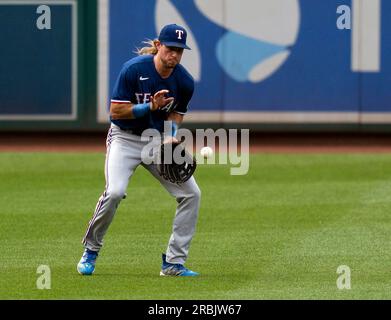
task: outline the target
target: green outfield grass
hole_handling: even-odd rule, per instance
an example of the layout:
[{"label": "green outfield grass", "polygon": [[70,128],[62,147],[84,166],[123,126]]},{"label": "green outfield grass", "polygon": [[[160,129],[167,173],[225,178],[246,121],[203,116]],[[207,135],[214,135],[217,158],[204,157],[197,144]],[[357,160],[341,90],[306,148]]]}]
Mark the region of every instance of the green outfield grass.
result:
[{"label": "green outfield grass", "polygon": [[[159,278],[161,254],[165,249],[169,238],[176,203],[142,167],[137,170],[128,188],[128,197],[121,205],[105,239],[105,245],[101,252],[94,275],[90,277],[77,275],[76,266],[82,252],[81,240],[104,185],[104,155],[99,153],[72,154],[38,153],[0,153],[0,299],[347,299],[391,299],[391,155],[364,154],[360,155],[312,154],[299,155],[273,154],[259,154],[250,156],[250,173],[245,176],[229,176],[229,166],[199,166],[196,177],[202,192],[202,203],[196,235],[193,240],[187,266],[201,273],[199,278]],[[38,265],[48,265],[51,269],[51,290],[38,290],[36,286]],[[345,264],[351,268],[351,290],[337,290],[337,267]]]}]

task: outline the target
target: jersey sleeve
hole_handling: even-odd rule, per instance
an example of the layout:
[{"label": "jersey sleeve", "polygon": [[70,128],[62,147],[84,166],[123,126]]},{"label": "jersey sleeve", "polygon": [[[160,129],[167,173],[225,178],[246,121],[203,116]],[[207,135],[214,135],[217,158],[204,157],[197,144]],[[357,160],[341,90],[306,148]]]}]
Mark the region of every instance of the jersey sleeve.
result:
[{"label": "jersey sleeve", "polygon": [[113,91],[111,101],[114,102],[132,102],[135,92],[134,80],[136,77],[136,72],[134,68],[124,66],[119,75],[116,81]]},{"label": "jersey sleeve", "polygon": [[182,90],[179,99],[178,103],[174,111],[175,112],[183,115],[187,113],[190,101],[193,95],[194,91],[194,82],[192,79],[180,90]]}]

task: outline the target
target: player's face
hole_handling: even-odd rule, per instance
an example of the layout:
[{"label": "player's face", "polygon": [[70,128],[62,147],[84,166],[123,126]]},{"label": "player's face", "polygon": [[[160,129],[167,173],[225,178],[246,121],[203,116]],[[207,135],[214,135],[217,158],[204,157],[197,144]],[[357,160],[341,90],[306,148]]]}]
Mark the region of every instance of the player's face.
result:
[{"label": "player's face", "polygon": [[162,63],[166,68],[173,68],[178,64],[180,63],[183,53],[184,49],[183,48],[164,46],[166,45],[161,45],[159,49],[159,56]]}]

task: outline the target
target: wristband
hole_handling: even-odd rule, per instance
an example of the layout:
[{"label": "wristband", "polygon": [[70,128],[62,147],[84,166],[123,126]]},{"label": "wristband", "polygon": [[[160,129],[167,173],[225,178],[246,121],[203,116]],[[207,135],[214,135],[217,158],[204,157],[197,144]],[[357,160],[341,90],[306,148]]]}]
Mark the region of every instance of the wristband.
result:
[{"label": "wristband", "polygon": [[174,121],[172,121],[172,125],[171,136],[174,137],[177,135],[178,128],[178,124]]},{"label": "wristband", "polygon": [[137,104],[133,106],[132,111],[134,118],[141,118],[143,117],[150,112],[150,103],[145,103],[143,104]]}]

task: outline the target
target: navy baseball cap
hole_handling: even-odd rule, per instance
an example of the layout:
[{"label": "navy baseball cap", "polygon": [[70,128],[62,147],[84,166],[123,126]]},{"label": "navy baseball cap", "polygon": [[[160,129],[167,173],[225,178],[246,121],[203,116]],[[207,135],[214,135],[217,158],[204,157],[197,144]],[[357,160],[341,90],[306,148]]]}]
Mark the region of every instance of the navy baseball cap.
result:
[{"label": "navy baseball cap", "polygon": [[176,47],[192,50],[186,45],[187,33],[187,32],[183,27],[176,24],[170,24],[165,26],[164,26],[161,31],[158,39],[161,43],[167,46]]}]

